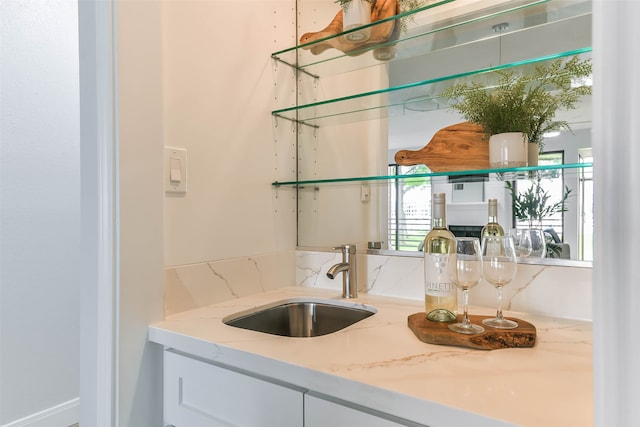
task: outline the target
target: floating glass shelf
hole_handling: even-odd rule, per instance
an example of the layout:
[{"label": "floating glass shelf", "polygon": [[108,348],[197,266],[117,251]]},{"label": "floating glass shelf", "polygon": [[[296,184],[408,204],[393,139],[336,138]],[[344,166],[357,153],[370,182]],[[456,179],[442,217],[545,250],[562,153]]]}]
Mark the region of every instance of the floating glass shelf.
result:
[{"label": "floating glass shelf", "polygon": [[495,174],[496,178],[500,180],[507,180],[528,179],[542,175],[543,178],[546,172],[550,172],[562,170],[583,169],[591,168],[594,164],[585,162],[559,165],[555,164],[512,168],[497,168],[474,170],[424,173],[401,175],[371,176],[363,177],[352,177],[310,180],[273,182],[272,186],[278,187],[283,186],[303,186],[342,183],[383,181],[406,180],[420,178],[443,177],[459,177],[473,175],[478,175]]},{"label": "floating glass shelf", "polygon": [[[532,0],[517,0],[497,2],[476,2],[468,3],[452,0],[441,0],[432,2],[420,8],[402,12],[397,15],[354,29],[322,38],[309,43],[302,44],[272,53],[272,58],[311,75],[320,77],[388,63],[374,58],[369,52],[381,47],[392,46],[396,49],[397,54],[393,61],[426,54],[434,51],[445,42],[450,47],[488,38],[495,37],[535,26],[560,21],[582,15],[591,13],[591,1]],[[366,27],[372,28],[398,19],[402,29],[399,39],[373,46],[366,45],[347,54],[336,49],[323,50],[321,46],[330,44],[331,40]],[[508,22],[508,27],[496,27],[504,22]],[[304,29],[308,32],[320,31],[322,29]],[[336,12],[340,11],[336,4]]]},{"label": "floating glass shelf", "polygon": [[[396,116],[415,112],[407,107],[407,99],[413,99],[420,102],[431,101],[435,109],[447,108],[447,101],[437,95],[429,97],[418,97],[412,96],[418,87],[429,93],[429,87],[445,81],[453,81],[460,83],[501,70],[520,68],[524,69],[549,61],[570,56],[587,54],[591,52],[591,46],[554,54],[465,72],[411,83],[393,87],[389,87],[358,94],[280,109],[272,111],[273,116],[314,126],[319,126],[323,124],[338,124]],[[398,102],[388,102],[391,97],[402,100]]]}]

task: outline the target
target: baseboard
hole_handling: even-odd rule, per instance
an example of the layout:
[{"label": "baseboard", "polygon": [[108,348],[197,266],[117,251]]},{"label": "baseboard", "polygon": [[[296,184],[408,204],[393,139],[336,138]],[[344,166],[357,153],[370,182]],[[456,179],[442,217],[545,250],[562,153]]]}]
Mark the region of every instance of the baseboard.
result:
[{"label": "baseboard", "polygon": [[79,398],[77,398],[55,406],[15,421],[13,421],[0,427],[67,427],[78,423],[79,417]]}]

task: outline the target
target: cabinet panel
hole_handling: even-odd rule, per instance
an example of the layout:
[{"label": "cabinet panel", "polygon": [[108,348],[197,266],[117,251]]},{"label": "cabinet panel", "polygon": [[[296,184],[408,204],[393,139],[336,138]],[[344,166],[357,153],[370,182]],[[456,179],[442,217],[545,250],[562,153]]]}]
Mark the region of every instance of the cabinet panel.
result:
[{"label": "cabinet panel", "polygon": [[306,394],[304,398],[305,407],[304,414],[304,427],[325,427],[330,426],[334,427],[351,426],[384,427],[413,426],[418,426],[418,423],[402,424],[365,412],[360,411],[343,405],[325,400],[312,395]]},{"label": "cabinet panel", "polygon": [[301,392],[180,355],[166,351],[164,357],[164,424],[179,427],[216,427],[221,426],[254,427],[299,427],[303,425],[303,396]]}]

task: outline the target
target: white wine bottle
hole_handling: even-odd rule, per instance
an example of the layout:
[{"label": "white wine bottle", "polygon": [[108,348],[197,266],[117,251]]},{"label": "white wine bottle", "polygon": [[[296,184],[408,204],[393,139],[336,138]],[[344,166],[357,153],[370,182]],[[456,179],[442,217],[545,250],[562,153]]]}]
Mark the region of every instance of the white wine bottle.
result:
[{"label": "white wine bottle", "polygon": [[444,193],[434,193],[432,197],[432,229],[426,236],[424,242],[424,270],[425,292],[425,311],[427,319],[439,322],[448,322],[455,321],[457,316],[457,289],[450,279],[448,262],[455,262],[455,237],[446,227],[446,205]]},{"label": "white wine bottle", "polygon": [[483,228],[481,232],[481,237],[490,236],[488,235],[499,236],[503,236],[505,235],[503,227],[498,223],[497,212],[497,199],[488,199],[488,222]]}]

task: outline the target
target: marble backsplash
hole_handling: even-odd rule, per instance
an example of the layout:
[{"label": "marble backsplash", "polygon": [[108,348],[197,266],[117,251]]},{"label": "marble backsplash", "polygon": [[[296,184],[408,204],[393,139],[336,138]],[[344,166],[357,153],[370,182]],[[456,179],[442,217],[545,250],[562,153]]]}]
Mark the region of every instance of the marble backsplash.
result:
[{"label": "marble backsplash", "polygon": [[188,310],[278,288],[295,285],[294,271],[290,267],[296,260],[294,251],[288,251],[248,257],[244,257],[191,264],[165,268],[165,316]]},{"label": "marble backsplash", "polygon": [[[292,285],[334,289],[337,295],[341,294],[342,276],[332,280],[325,275],[330,266],[341,261],[341,254],[336,252],[291,251],[207,262],[165,268],[165,316],[191,309]],[[592,320],[591,268],[550,266],[519,264],[517,277],[514,282],[504,288],[504,309],[519,312],[526,312],[556,317],[584,320]],[[423,258],[413,257],[357,254],[359,291],[377,295],[418,300],[423,300]],[[470,305],[475,306],[494,307],[496,302],[495,289],[485,281],[470,291]],[[295,263],[295,272],[290,266]]]},{"label": "marble backsplash", "polygon": [[[516,279],[503,289],[503,309],[556,317],[592,321],[592,269],[587,267],[572,267],[519,264]],[[359,254],[357,259],[359,291],[384,296],[423,300],[423,258],[415,257]],[[296,255],[296,285],[333,289],[341,293],[342,277],[331,280],[326,276],[326,272],[332,265],[341,261],[341,253],[298,251]],[[496,305],[496,289],[486,281],[482,282],[470,291],[470,305],[492,307]]]}]

